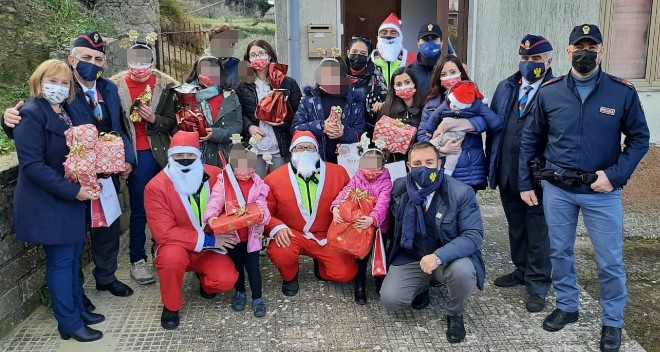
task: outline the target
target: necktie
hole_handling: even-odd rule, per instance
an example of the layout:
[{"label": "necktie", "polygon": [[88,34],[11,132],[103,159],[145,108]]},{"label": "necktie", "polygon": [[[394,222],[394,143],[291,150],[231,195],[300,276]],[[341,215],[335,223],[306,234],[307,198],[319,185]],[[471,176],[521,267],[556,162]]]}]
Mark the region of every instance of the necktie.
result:
[{"label": "necktie", "polygon": [[90,107],[92,108],[94,116],[97,120],[99,122],[102,118],[101,108],[96,99],[96,92],[92,90],[87,90],[85,93],[89,99]]},{"label": "necktie", "polygon": [[524,93],[522,97],[519,100],[519,117],[522,117],[525,108],[529,98],[529,94],[533,88],[533,87],[529,85],[523,88]]}]

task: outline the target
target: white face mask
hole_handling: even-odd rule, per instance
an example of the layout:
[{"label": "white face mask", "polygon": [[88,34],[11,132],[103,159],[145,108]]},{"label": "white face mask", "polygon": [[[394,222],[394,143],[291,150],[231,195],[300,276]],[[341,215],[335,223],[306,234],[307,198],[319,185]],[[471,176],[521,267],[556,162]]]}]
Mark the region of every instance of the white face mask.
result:
[{"label": "white face mask", "polygon": [[55,105],[60,104],[68,98],[69,94],[69,87],[64,87],[56,84],[48,83],[42,83],[43,87],[43,96],[50,104]]}]

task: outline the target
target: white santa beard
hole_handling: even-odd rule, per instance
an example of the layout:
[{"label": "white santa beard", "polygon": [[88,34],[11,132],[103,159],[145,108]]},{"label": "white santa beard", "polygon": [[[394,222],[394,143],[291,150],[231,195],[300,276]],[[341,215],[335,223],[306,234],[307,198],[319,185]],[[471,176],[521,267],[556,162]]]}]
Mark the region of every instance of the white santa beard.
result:
[{"label": "white santa beard", "polygon": [[292,165],[297,169],[297,174],[305,178],[311,177],[314,173],[318,171],[317,164],[320,159],[320,155],[315,152],[310,152],[304,151],[302,152],[298,152],[292,153]]},{"label": "white santa beard", "polygon": [[402,42],[402,36],[397,37],[392,39],[387,39],[379,37],[377,45],[378,52],[383,59],[388,62],[392,62],[398,59],[399,54],[400,54],[403,47]]},{"label": "white santa beard", "polygon": [[[201,161],[198,157],[194,163],[189,166],[183,166],[170,157],[168,160],[168,174],[174,186],[177,193],[188,196],[197,192],[201,186],[204,173],[204,168]],[[185,170],[191,170],[187,172],[182,172]]]}]

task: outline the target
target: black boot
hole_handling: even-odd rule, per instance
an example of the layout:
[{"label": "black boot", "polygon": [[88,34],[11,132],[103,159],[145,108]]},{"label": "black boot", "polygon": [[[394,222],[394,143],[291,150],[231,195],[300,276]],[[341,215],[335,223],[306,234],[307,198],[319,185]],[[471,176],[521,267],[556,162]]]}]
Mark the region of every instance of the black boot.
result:
[{"label": "black boot", "polygon": [[446,315],[447,323],[447,328],[446,335],[448,342],[453,343],[458,343],[462,341],[465,337],[466,333],[463,319],[463,315]]},{"label": "black boot", "polygon": [[87,296],[83,292],[82,301],[83,305],[85,309],[86,310],[90,312],[94,311],[96,308],[95,306]]},{"label": "black boot", "polygon": [[295,277],[290,281],[283,281],[282,288],[282,293],[286,296],[295,296],[298,292],[299,288],[298,279],[298,273],[296,273]]},{"label": "black boot", "polygon": [[600,346],[600,350],[604,352],[618,352],[620,348],[621,340],[622,328],[613,327],[607,326],[603,326],[602,328]]},{"label": "black boot", "polygon": [[168,330],[172,330],[178,327],[180,322],[179,313],[178,311],[171,311],[166,308],[167,307],[163,307],[163,309],[161,317],[161,325],[164,329]]},{"label": "black boot", "polygon": [[103,337],[103,333],[100,331],[91,328],[87,326],[84,326],[75,331],[70,333],[66,333],[60,332],[60,335],[63,340],[69,340],[72,336],[76,340],[80,342],[90,342],[98,340]]},{"label": "black boot", "polygon": [[355,288],[354,297],[356,304],[363,305],[367,304],[366,287],[366,274],[367,266],[369,262],[368,256],[364,258],[357,260],[357,273],[355,279]]},{"label": "black boot", "polygon": [[104,321],[105,321],[105,319],[104,315],[91,312],[90,312],[86,310],[81,313],[81,318],[83,321],[85,325],[91,325],[100,323]]}]

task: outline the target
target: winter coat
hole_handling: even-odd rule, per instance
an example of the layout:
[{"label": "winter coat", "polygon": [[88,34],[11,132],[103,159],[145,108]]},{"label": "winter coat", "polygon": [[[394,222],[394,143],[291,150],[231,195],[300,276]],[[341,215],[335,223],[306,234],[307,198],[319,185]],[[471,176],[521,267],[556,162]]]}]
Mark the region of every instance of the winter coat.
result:
[{"label": "winter coat", "polygon": [[243,127],[243,122],[241,106],[237,94],[232,90],[226,90],[222,92],[224,98],[219,112],[217,118],[210,128],[212,128],[212,136],[203,144],[203,148],[204,163],[220,167],[224,167],[220,153],[223,154],[224,160],[228,160],[229,153],[232,142],[231,139],[232,134],[241,134]]},{"label": "winter coat", "polygon": [[334,200],[331,207],[338,206],[345,197],[348,191],[352,189],[358,189],[366,191],[372,196],[376,198],[376,202],[372,212],[368,215],[375,219],[374,225],[380,228],[383,233],[389,231],[389,211],[392,183],[388,169],[384,168],[382,174],[372,182],[365,179],[361,172],[357,172]]},{"label": "winter coat", "polygon": [[361,135],[364,131],[365,127],[364,113],[365,105],[365,97],[360,91],[352,90],[347,91],[341,119],[344,126],[344,133],[339,139],[330,139],[323,131],[324,123],[328,116],[324,116],[319,88],[313,88],[308,86],[304,88],[305,95],[292,122],[292,134],[297,130],[312,132],[318,141],[319,145],[319,153],[322,159],[326,161],[336,162],[336,157],[335,150],[337,145],[341,143],[348,144],[358,142]]},{"label": "winter coat", "polygon": [[417,56],[417,61],[410,65],[409,67],[415,77],[417,83],[415,87],[425,101],[430,91],[430,86],[432,75],[437,59],[432,62],[419,54]]},{"label": "winter coat", "polygon": [[474,102],[470,108],[464,109],[457,113],[450,109],[447,101],[441,102],[441,97],[436,97],[428,102],[425,106],[422,115],[422,121],[419,128],[417,138],[418,141],[430,141],[432,135],[442,121],[443,118],[448,116],[460,118],[466,118],[474,126],[475,130],[466,134],[461,147],[462,151],[455,169],[452,176],[468,185],[480,188],[486,188],[487,169],[481,133],[488,129],[497,130],[502,129],[502,120],[479,99]]},{"label": "winter coat", "polygon": [[[384,102],[387,94],[387,85],[381,71],[375,66],[373,62],[368,61],[363,73],[358,76],[348,76],[357,79],[352,85],[352,89],[361,91],[366,96],[366,104],[364,113],[366,125],[365,130],[370,138],[372,137],[377,115],[378,114],[371,111],[375,102]],[[347,68],[349,66],[348,61],[346,61]]]},{"label": "winter coat", "polygon": [[[253,252],[258,251],[262,249],[261,237],[264,230],[264,225],[270,221],[271,216],[267,204],[267,196],[270,189],[256,173],[253,173],[252,180],[254,183],[250,189],[246,201],[248,203],[256,203],[263,214],[263,221],[259,224],[248,227],[248,235],[247,252]],[[225,193],[224,178],[221,172],[218,177],[212,192],[211,197],[207,204],[204,214],[204,222],[207,223],[209,218],[216,217],[224,212],[225,204]],[[237,231],[232,231],[231,233],[239,242],[239,236]]]},{"label": "winter coat", "polygon": [[[173,88],[179,84],[174,78],[158,70],[153,70],[153,74],[156,78],[156,81],[150,105],[154,111],[156,118],[154,123],[144,121],[147,137],[154,157],[162,169],[168,163],[167,152],[170,144],[170,140],[176,129],[176,98]],[[127,129],[127,133],[133,145],[133,151],[137,154],[136,145],[136,133],[134,125],[130,119],[130,108],[133,103],[130,92],[125,80],[128,75],[128,71],[123,71],[111,77],[111,79],[117,86],[124,115],[123,120],[123,126]]]},{"label": "winter coat", "polygon": [[[250,126],[258,126],[259,122],[255,117],[255,113],[258,101],[255,83],[250,83],[242,82],[238,87],[236,91],[242,108],[243,128],[244,141],[248,141],[250,137],[249,130]],[[291,122],[286,122],[280,126],[273,126],[277,141],[281,157],[285,157],[290,154],[289,149],[291,138]],[[302,96],[298,83],[293,78],[286,76],[282,83],[280,89],[287,89],[290,93],[288,100],[293,110],[294,114],[297,112]]]},{"label": "winter coat", "polygon": [[[435,222],[436,231],[433,235],[438,236],[442,246],[434,252],[442,262],[445,267],[458,259],[465,257],[471,260],[475,268],[478,288],[484,290],[485,266],[482,258],[481,249],[483,241],[483,224],[478,204],[473,189],[451,177],[445,175],[442,180],[442,184],[433,197],[442,197],[437,203]],[[390,243],[387,250],[387,264],[391,264],[402,251],[400,244],[402,236],[403,220],[406,206],[409,201],[406,185],[406,178],[400,178],[393,183],[391,208],[394,218],[394,232],[393,239]]]},{"label": "winter coat", "polygon": [[[14,195],[13,212],[13,228],[19,241],[51,245],[76,243],[86,241],[86,203],[75,199],[81,186],[64,178],[64,162],[69,151],[63,133],[70,127],[60,120],[47,101],[42,98],[33,98],[27,102],[20,112],[22,120],[13,130],[19,163],[18,179]],[[73,126],[89,123],[88,118],[70,105],[63,103],[63,108],[71,119]]]}]

